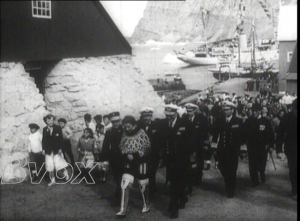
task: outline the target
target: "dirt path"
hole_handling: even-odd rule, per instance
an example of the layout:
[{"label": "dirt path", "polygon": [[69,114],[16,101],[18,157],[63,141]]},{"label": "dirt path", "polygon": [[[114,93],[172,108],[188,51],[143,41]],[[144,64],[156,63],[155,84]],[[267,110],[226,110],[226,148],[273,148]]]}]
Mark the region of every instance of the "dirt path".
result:
[{"label": "dirt path", "polygon": [[[269,220],[284,221],[288,220],[290,221],[297,220],[297,199],[286,196],[290,190],[287,165],[286,161],[275,160],[277,171],[274,170],[272,163],[268,160],[266,173],[267,175],[267,183],[259,186],[254,189],[249,186],[248,160],[239,161],[236,197],[232,199],[227,199],[224,192],[224,183],[219,171],[213,168],[214,162],[211,169],[204,172],[203,182],[201,186],[194,188],[193,193],[189,197],[189,201],[184,210],[180,210],[178,220],[186,220],[191,221],[196,220],[219,221],[247,220],[252,221]],[[106,183],[97,183],[93,185],[88,185],[83,183],[79,185],[65,184],[67,185],[56,185],[52,187],[47,187],[47,180],[43,181],[40,185],[34,185],[27,182],[14,185],[1,185],[1,220],[36,220],[40,221],[47,220],[65,221],[72,220],[115,220],[115,214],[119,208],[112,205],[112,199],[114,186],[111,175]],[[158,189],[157,198],[149,213],[141,215],[142,203],[141,196],[136,186],[131,192],[131,198],[129,204],[129,209],[127,216],[124,220],[168,220],[168,213],[166,213],[169,198],[167,188],[165,188],[164,181],[165,169],[160,169],[157,175],[158,183]]]}]

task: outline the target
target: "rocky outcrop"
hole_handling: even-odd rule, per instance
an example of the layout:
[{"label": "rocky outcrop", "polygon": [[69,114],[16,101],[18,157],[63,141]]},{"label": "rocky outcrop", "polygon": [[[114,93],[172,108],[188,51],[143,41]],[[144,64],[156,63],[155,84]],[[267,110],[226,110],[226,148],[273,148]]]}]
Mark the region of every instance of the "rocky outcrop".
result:
[{"label": "rocky outcrop", "polygon": [[1,105],[0,120],[0,177],[4,177],[5,179],[9,179],[15,176],[16,179],[24,177],[20,172],[21,170],[17,169],[13,164],[17,165],[19,160],[24,161],[24,159],[28,157],[27,144],[28,136],[30,132],[28,124],[32,123],[36,123],[42,128],[44,125],[43,118],[46,114],[45,103],[42,96],[37,88],[33,78],[29,76],[29,73],[25,72],[23,65],[19,63],[1,63],[0,80],[1,86],[0,107]]},{"label": "rocky outcrop", "polygon": [[115,111],[120,111],[123,118],[126,115],[134,115],[138,120],[139,114],[139,110],[144,106],[151,106],[155,109],[154,117],[163,117],[163,104],[160,98],[139,70],[135,68],[130,56],[124,55],[118,56],[91,58],[65,59],[58,63],[46,78],[46,85],[45,100],[47,104],[47,109],[58,118],[63,117],[67,119],[69,125],[75,134],[72,138],[74,144],[78,141],[78,137],[82,135],[83,115],[89,112],[93,117],[97,114],[103,115]]},{"label": "rocky outcrop", "polygon": [[[198,0],[187,0],[185,1],[149,1],[143,15],[138,24],[130,40],[131,43],[144,43],[149,40],[163,41],[168,42],[184,42],[201,41],[205,40],[205,36],[203,24],[201,18],[202,18],[200,6],[204,8],[208,11],[207,34],[208,41],[213,41],[227,39],[232,39],[235,35],[238,9],[240,0],[220,0],[216,1]],[[275,37],[272,22],[273,17],[275,22],[275,28],[277,28],[277,21],[279,4],[279,0],[267,0],[267,7],[271,15],[271,19],[268,18],[263,8],[258,0],[243,0],[246,6],[244,31],[249,37],[250,33],[252,19],[255,19],[256,30],[258,38],[262,39]],[[296,0],[287,0],[285,4],[295,4]]]}]

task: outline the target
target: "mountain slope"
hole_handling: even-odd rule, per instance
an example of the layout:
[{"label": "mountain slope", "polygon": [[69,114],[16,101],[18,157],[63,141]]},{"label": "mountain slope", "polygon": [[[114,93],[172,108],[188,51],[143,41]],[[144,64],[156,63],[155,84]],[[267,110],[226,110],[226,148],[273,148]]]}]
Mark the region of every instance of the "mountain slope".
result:
[{"label": "mountain slope", "polygon": [[[234,37],[236,33],[238,11],[240,0],[188,0],[184,1],[149,1],[145,10],[144,15],[139,22],[130,40],[131,43],[144,43],[148,40],[165,41],[173,42],[186,41],[192,42],[205,40],[205,35],[203,23],[201,19],[201,7],[207,10],[209,14],[207,25],[207,37],[208,41],[213,41],[225,39],[230,39]],[[266,13],[258,0],[243,0],[246,7],[244,22],[244,33],[249,37],[250,35],[252,19],[254,19],[258,38],[262,39],[269,38],[274,38],[274,32],[272,20],[274,19],[276,29],[277,27],[279,0],[267,0],[267,8],[272,16],[268,19]],[[288,2],[297,2],[296,0],[285,1]]]}]

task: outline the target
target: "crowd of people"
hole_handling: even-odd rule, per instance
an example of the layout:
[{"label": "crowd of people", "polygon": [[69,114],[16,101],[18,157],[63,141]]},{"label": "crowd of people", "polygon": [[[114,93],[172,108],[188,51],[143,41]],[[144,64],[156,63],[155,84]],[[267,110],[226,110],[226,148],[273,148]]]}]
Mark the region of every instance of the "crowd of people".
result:
[{"label": "crowd of people", "polygon": [[253,188],[267,182],[265,171],[267,158],[275,149],[278,157],[284,160],[283,149],[287,159],[292,189],[290,195],[297,196],[297,98],[290,99],[275,97],[268,94],[260,94],[255,97],[231,95],[227,93],[222,96],[208,96],[204,99],[201,95],[195,103],[186,103],[180,106],[173,103],[165,105],[164,109],[165,119],[152,119],[154,111],[151,107],[145,107],[140,110],[140,118],[136,119],[132,116],[128,115],[121,119],[121,114],[116,111],[104,116],[96,115],[93,120],[90,114],[84,115],[83,134],[77,142],[78,160],[75,160],[72,151],[70,139],[73,134],[67,124],[67,120],[63,118],[58,119],[55,125],[56,117],[50,114],[44,118],[45,126],[41,135],[38,125],[33,123],[29,125],[31,131],[28,148],[32,162],[37,162],[38,168],[31,170],[33,179],[38,176],[37,170],[44,160],[51,179],[49,186],[55,185],[55,171],[62,171],[65,179],[69,179],[67,168],[69,164],[74,166],[75,162],[79,162],[83,177],[89,182],[90,176],[89,171],[97,161],[101,181],[106,182],[108,169],[110,170],[116,184],[115,197],[120,206],[120,211],[116,214],[117,218],[126,216],[130,192],[136,179],[138,183],[143,200],[142,213],[147,213],[150,209],[149,203],[155,199],[156,188],[156,175],[158,168],[166,167],[166,181],[170,183],[170,201],[167,209],[172,220],[179,216],[179,209],[184,209],[188,201],[188,194],[192,193],[194,186],[201,185],[204,170],[210,169],[210,161],[213,156],[216,163],[214,168],[219,169],[224,179],[226,195],[229,198],[233,198],[235,194],[238,163],[240,158],[248,156],[250,181]]}]

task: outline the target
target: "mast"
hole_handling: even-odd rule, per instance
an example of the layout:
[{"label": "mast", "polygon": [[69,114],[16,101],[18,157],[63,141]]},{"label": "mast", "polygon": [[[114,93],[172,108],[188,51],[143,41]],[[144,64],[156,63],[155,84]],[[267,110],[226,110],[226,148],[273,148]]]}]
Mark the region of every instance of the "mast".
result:
[{"label": "mast", "polygon": [[207,21],[208,11],[207,11],[202,7],[200,5],[200,9],[202,12],[202,20],[204,28],[205,38],[205,47],[206,45],[205,49],[207,55],[208,52],[207,39],[206,26],[207,28]]},{"label": "mast", "polygon": [[255,51],[255,29],[254,18],[252,21],[252,66],[251,64],[252,68],[252,69],[256,67]]},{"label": "mast", "polygon": [[237,29],[238,37],[238,67],[242,66],[241,65],[240,58],[240,35],[242,34],[244,26],[244,22],[243,18],[244,18],[245,7],[243,1],[244,0],[240,0],[239,6],[238,17]]}]

